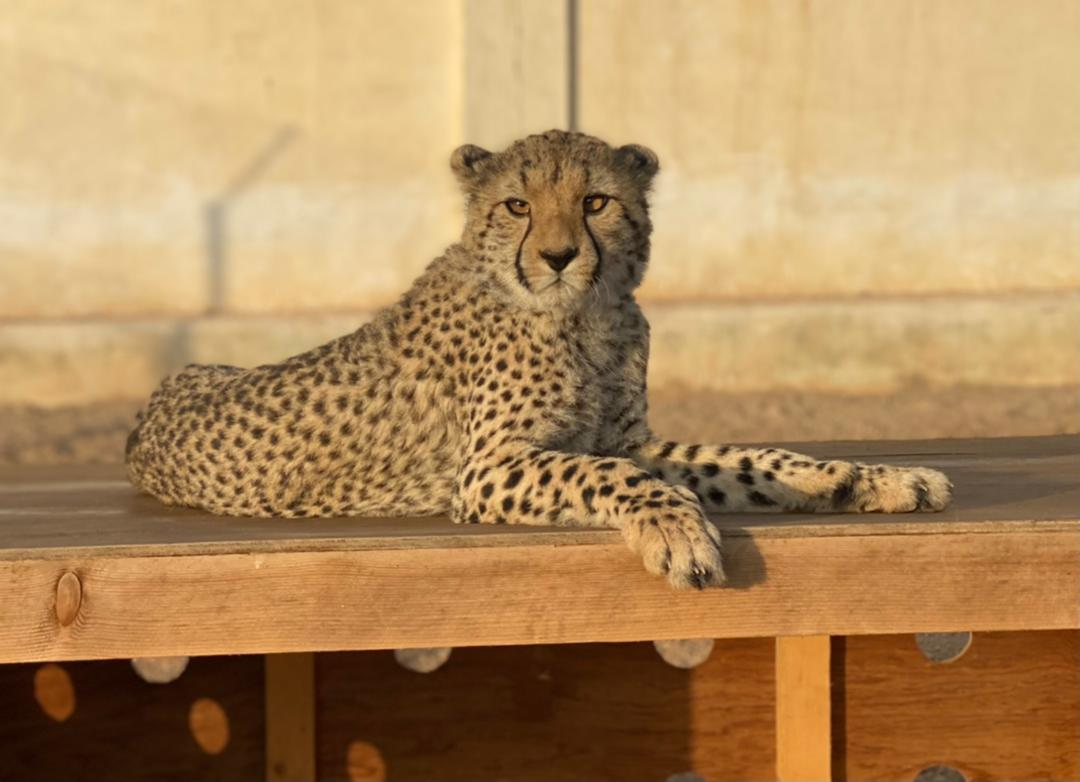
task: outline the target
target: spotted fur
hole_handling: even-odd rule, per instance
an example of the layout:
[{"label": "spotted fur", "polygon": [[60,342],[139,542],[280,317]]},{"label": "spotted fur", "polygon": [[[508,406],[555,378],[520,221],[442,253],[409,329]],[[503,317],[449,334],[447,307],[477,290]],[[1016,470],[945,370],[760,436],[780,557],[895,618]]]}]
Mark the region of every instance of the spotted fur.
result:
[{"label": "spotted fur", "polygon": [[702,511],[938,511],[949,502],[951,484],[940,472],[820,460],[780,450],[674,443],[653,436],[646,423],[647,323],[633,297],[648,260],[651,227],[646,197],[658,164],[653,152],[636,145],[615,148],[583,134],[553,131],[516,142],[500,154],[465,145],[454,153],[451,164],[466,196],[466,222],[461,240],[432,263],[400,300],[354,333],[280,363],[247,369],[225,366],[190,366],[158,387],[128,441],[127,462],[132,482],[165,502],[231,515],[291,517],[444,513],[463,523],[579,524],[619,528],[652,573],[664,574],[675,587],[702,587],[723,582],[719,535]]}]

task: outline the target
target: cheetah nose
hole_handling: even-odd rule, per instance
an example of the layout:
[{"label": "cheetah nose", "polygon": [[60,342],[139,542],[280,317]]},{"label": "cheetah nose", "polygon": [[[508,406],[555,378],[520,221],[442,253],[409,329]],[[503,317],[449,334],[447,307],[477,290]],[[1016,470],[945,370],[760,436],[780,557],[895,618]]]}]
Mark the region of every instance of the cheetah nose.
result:
[{"label": "cheetah nose", "polygon": [[563,249],[554,251],[550,250],[541,250],[540,255],[554,271],[560,272],[568,266],[573,259],[577,257],[579,251],[577,247],[568,247]]}]

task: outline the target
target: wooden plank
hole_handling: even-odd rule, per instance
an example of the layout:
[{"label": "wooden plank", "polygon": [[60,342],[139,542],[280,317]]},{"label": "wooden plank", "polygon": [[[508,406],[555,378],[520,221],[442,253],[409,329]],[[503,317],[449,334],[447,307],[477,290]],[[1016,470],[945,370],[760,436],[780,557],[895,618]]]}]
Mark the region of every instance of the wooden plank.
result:
[{"label": "wooden plank", "polygon": [[316,773],[315,754],[315,687],[314,656],[309,653],[267,654],[265,659],[266,779],[270,782],[314,782]]},{"label": "wooden plank", "polygon": [[[1006,629],[1077,628],[1077,593],[1080,588],[1080,537],[1074,531],[942,535],[882,535],[861,537],[733,538],[727,544],[732,588],[677,593],[648,573],[623,545],[481,547],[445,549],[379,550],[10,561],[0,562],[0,662],[191,654],[243,653],[720,637]],[[69,626],[60,626],[53,607],[55,588],[62,572],[77,572],[84,592],[80,612]]]},{"label": "wooden plank", "polygon": [[779,782],[821,782],[832,779],[831,758],[832,747],[831,738],[830,638],[826,635],[800,637],[782,637],[776,639],[776,771]]},{"label": "wooden plank", "polygon": [[842,711],[843,730],[838,735],[837,774],[849,780],[912,780],[926,765],[951,765],[970,780],[1080,780],[1080,636],[1072,631],[1016,633],[976,633],[968,652],[952,663],[937,664],[924,659],[911,636],[865,636],[844,640],[844,695],[835,706]]},{"label": "wooden plank", "polygon": [[[162,506],[101,473],[48,473],[3,484],[0,500],[0,661],[560,642],[935,631],[1076,628],[1080,623],[1075,596],[1080,589],[1080,438],[1029,438],[1020,440],[866,444],[861,449],[896,460],[938,464],[956,480],[956,506],[942,514],[894,516],[721,516],[731,588],[691,594],[674,594],[661,579],[649,577],[615,531],[449,524],[445,519],[331,519],[298,521],[222,518]],[[79,604],[60,594],[78,580]]]},{"label": "wooden plank", "polygon": [[771,639],[719,640],[710,659],[690,672],[664,664],[650,643],[521,646],[456,649],[447,664],[432,674],[415,674],[396,665],[390,651],[318,655],[318,752],[320,775],[323,779],[505,780],[660,780],[691,771],[708,780],[765,780],[773,777],[773,644]]},{"label": "wooden plank", "polygon": [[[87,555],[170,555],[391,548],[609,544],[619,537],[610,531],[501,525],[453,525],[442,517],[310,519],[306,520],[222,518],[191,510],[165,507],[152,498],[137,494],[125,481],[122,467],[0,469],[0,559],[62,558]],[[731,537],[752,532],[756,538],[779,536],[910,534],[1076,529],[1080,503],[1080,437],[1058,437],[877,443],[803,444],[794,447],[823,456],[846,455],[872,461],[925,464],[945,469],[956,484],[954,505],[941,514],[897,515],[717,515],[714,520]]]}]

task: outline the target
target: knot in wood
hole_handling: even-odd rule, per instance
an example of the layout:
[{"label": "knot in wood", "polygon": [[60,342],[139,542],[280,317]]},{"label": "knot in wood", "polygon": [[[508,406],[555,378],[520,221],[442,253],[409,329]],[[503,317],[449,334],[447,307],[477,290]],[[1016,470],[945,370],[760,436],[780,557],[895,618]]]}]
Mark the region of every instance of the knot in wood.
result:
[{"label": "knot in wood", "polygon": [[62,627],[67,627],[74,622],[80,610],[82,599],[82,586],[79,578],[74,572],[68,571],[63,573],[57,583],[56,590],[55,611],[58,623]]}]

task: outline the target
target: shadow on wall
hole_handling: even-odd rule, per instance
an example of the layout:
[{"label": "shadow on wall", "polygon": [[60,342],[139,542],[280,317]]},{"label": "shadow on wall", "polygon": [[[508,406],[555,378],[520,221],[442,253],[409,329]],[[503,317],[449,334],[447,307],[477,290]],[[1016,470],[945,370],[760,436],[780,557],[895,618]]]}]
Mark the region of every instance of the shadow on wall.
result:
[{"label": "shadow on wall", "polygon": [[[225,313],[228,257],[228,223],[230,208],[270,167],[294,142],[299,134],[294,126],[286,125],[279,128],[257,154],[236,173],[219,195],[207,202],[203,211],[203,221],[205,228],[205,243],[207,296],[206,317]],[[158,373],[162,378],[193,362],[192,325],[191,319],[178,319],[172,333],[157,355]]]},{"label": "shadow on wall", "polygon": [[239,171],[216,198],[209,201],[204,210],[207,267],[208,303],[206,314],[213,315],[223,312],[225,305],[225,287],[228,245],[228,219],[230,206],[292,145],[298,135],[295,127],[287,125],[280,127],[259,153],[252,158],[248,164]]}]

